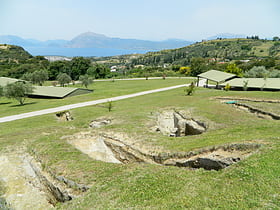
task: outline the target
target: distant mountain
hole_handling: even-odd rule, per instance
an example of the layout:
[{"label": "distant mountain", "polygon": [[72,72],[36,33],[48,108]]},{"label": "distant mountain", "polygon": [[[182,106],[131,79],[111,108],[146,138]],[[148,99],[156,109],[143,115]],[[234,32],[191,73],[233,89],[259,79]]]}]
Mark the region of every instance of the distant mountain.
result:
[{"label": "distant mountain", "polygon": [[188,41],[175,39],[171,39],[163,41],[150,41],[134,39],[111,38],[104,35],[91,32],[87,32],[81,34],[69,41],[67,40],[55,40],[41,41],[33,39],[24,39],[20,37],[11,35],[4,35],[0,36],[0,44],[7,44],[16,45],[24,47],[46,47],[67,48],[106,48],[115,49],[138,50],[144,50],[151,51],[177,48],[186,46],[194,42]]},{"label": "distant mountain", "polygon": [[220,38],[226,39],[237,38],[246,38],[246,35],[242,34],[237,34],[225,33],[221,33],[216,35],[206,38],[208,39],[206,40],[214,40]]},{"label": "distant mountain", "polygon": [[24,39],[18,36],[10,35],[0,35],[0,44],[4,44],[15,45],[25,47],[63,47],[69,41],[65,40],[55,40],[41,41],[34,39]]},{"label": "distant mountain", "polygon": [[67,47],[76,48],[113,48],[118,49],[141,50],[156,50],[169,49],[181,47],[186,46],[192,43],[194,42],[192,42],[183,40],[171,39],[163,41],[150,41],[134,39],[129,39],[113,38],[105,36],[105,35],[93,33],[92,32],[88,32],[79,35],[66,44]]}]

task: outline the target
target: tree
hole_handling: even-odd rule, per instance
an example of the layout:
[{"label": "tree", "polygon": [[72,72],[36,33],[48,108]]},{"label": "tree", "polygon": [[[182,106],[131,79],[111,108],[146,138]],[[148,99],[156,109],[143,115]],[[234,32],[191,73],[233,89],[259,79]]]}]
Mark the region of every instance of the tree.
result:
[{"label": "tree", "polygon": [[64,85],[67,84],[71,82],[72,80],[70,76],[68,74],[64,73],[60,73],[57,77],[58,82],[62,87],[66,86]]},{"label": "tree", "polygon": [[23,80],[31,82],[32,80],[32,78],[33,74],[28,72],[24,74],[23,75],[21,78]]},{"label": "tree", "polygon": [[79,79],[82,83],[82,85],[84,85],[87,89],[88,85],[89,85],[93,83],[93,81],[86,73],[85,75],[81,75],[79,78]]},{"label": "tree", "polygon": [[252,78],[263,78],[268,76],[269,75],[269,71],[267,70],[266,69],[264,66],[255,66],[243,75],[245,76],[243,77]]},{"label": "tree", "polygon": [[70,71],[70,67],[69,66],[70,62],[68,61],[53,61],[55,62],[51,62],[48,68],[49,75],[49,79],[54,80],[55,80],[60,73],[68,73],[69,75]]},{"label": "tree", "polygon": [[70,65],[70,74],[69,74],[74,80],[78,79],[80,75],[83,75],[87,73],[88,68],[89,68],[91,63],[90,60],[82,57],[75,57],[71,60]]},{"label": "tree", "polygon": [[191,61],[191,76],[196,76],[201,73],[205,72],[207,70],[206,61],[205,59],[197,57],[198,58],[192,58]]},{"label": "tree", "polygon": [[35,84],[39,84],[41,87],[45,81],[48,80],[49,76],[48,78],[48,72],[44,70],[39,70],[41,71],[36,71],[32,73],[31,80],[32,83]]},{"label": "tree", "polygon": [[28,83],[20,82],[14,82],[16,83],[11,83],[5,86],[4,91],[5,96],[8,98],[12,98],[17,100],[20,104],[21,105],[23,105],[25,100],[27,96],[33,92],[33,88],[31,84],[27,82]]},{"label": "tree", "polygon": [[228,64],[226,68],[225,72],[237,75],[237,76],[241,77],[243,76],[243,72],[242,69],[240,69],[235,63],[233,64]]},{"label": "tree", "polygon": [[274,36],[276,37],[273,37],[273,41],[280,41],[280,38],[278,36]]},{"label": "tree", "polygon": [[96,63],[93,67],[88,68],[87,73],[89,75],[97,79],[101,78],[105,78],[110,74],[110,70],[107,66],[100,64]]}]

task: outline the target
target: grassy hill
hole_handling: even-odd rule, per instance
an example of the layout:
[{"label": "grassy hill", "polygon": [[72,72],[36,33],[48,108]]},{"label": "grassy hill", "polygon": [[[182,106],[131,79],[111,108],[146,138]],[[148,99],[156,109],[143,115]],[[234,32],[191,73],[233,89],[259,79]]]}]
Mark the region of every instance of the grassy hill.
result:
[{"label": "grassy hill", "polygon": [[[76,183],[85,185],[90,188],[85,192],[76,188],[72,189],[78,191],[71,201],[56,204],[56,209],[279,209],[280,201],[279,189],[280,185],[279,178],[280,169],[279,160],[280,156],[279,121],[258,117],[251,113],[234,108],[234,106],[223,103],[214,97],[227,97],[232,99],[243,98],[251,99],[250,106],[261,106],[253,100],[279,100],[279,92],[229,91],[223,91],[198,88],[193,96],[185,96],[182,88],[174,90],[137,97],[115,102],[111,112],[101,106],[92,106],[70,110],[75,120],[64,122],[57,120],[54,114],[50,114],[1,124],[0,129],[0,147],[2,164],[12,159],[9,155],[20,157],[21,153],[28,153],[36,158],[40,162],[45,173],[50,173],[54,176],[61,177]],[[95,160],[74,147],[68,141],[68,137],[82,135],[108,135],[114,136],[118,134],[118,138],[142,149],[148,148],[151,152],[161,150],[166,152],[161,155],[176,154],[181,154],[192,151],[194,155],[198,151],[230,144],[260,144],[261,146],[255,153],[223,170],[188,169],[188,168],[145,163],[114,164]],[[152,114],[165,109],[172,110],[186,110],[195,118],[208,122],[209,129],[201,135],[176,137],[165,136],[151,129],[151,125],[156,122]],[[97,90],[91,94],[91,98],[100,96],[107,97],[117,94],[117,90],[129,90],[134,83],[134,93],[150,86],[154,88],[164,86],[168,80],[120,81],[91,84]],[[93,119],[112,119],[113,124],[100,128],[89,128],[89,124]],[[16,179],[13,187],[6,188],[5,180],[2,176],[3,182],[0,186],[0,198],[13,193],[12,189],[20,184]],[[21,107],[6,103],[0,106],[0,113],[7,112],[6,107],[14,113],[21,113]],[[25,112],[30,107],[39,107],[43,108],[41,99],[32,99],[31,103],[25,106]],[[266,103],[265,108],[274,110],[279,114],[279,103]],[[83,96],[77,96],[65,100],[74,100],[81,101]],[[57,100],[48,100],[48,106],[52,107]],[[31,197],[38,197],[34,192]],[[105,89],[109,84],[110,88]]]},{"label": "grassy hill", "polygon": [[253,39],[223,39],[217,40],[205,41],[193,44],[182,48],[170,50],[165,50],[157,52],[151,52],[141,56],[132,60],[132,65],[138,65],[142,64],[147,65],[161,65],[165,63],[173,64],[186,65],[190,63],[191,58],[195,57],[210,58],[214,58],[218,60],[223,60],[227,59],[232,60],[242,60],[246,59],[270,57],[276,58],[280,59],[280,42],[276,41]]},{"label": "grassy hill", "polygon": [[38,68],[46,67],[48,64],[48,62],[44,57],[40,56],[35,56],[35,57],[30,54],[23,48],[19,46],[3,44],[0,44],[0,76],[7,76],[19,78],[20,77],[25,73],[34,71],[35,69],[38,70]]}]

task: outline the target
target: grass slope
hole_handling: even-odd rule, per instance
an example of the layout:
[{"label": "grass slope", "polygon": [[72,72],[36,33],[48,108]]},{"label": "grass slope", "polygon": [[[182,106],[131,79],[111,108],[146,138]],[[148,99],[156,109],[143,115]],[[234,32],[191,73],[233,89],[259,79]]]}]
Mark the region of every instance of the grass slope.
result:
[{"label": "grass slope", "polygon": [[[48,115],[1,124],[0,131],[0,149],[4,150],[8,147],[25,147],[39,158],[45,168],[79,183],[90,185],[91,189],[80,197],[69,202],[57,205],[57,209],[196,209],[277,209],[280,204],[280,181],[279,177],[280,171],[279,159],[280,140],[279,121],[260,119],[248,113],[235,109],[211,97],[220,96],[279,99],[279,92],[227,92],[204,89],[198,89],[194,96],[184,96],[183,88],[129,99],[115,102],[112,113],[101,107],[87,107],[71,110],[75,120],[70,122],[58,122],[53,115]],[[99,132],[116,132],[125,133],[137,142],[147,146],[158,146],[170,151],[190,151],[194,149],[233,142],[257,142],[265,144],[258,153],[254,154],[247,159],[221,171],[189,170],[182,168],[168,167],[146,164],[135,164],[121,165],[94,161],[67,143],[65,139],[60,138],[65,135],[70,135],[82,131],[88,131],[89,121],[102,116],[116,119],[116,123],[105,128],[101,128]],[[173,108],[187,110],[192,110],[193,114],[209,120],[217,125],[215,128],[201,135],[176,138],[166,137],[150,131],[151,113],[165,108]],[[145,84],[146,80],[140,83]]]},{"label": "grass slope", "polygon": [[[134,93],[142,91],[150,90],[160,88],[190,83],[191,79],[185,79],[172,78],[164,80],[156,80],[134,81],[117,81],[113,82],[108,80],[107,82],[96,82],[87,88],[95,90],[91,93],[73,97],[69,97],[62,99],[40,99],[28,98],[26,101],[26,105],[22,106],[18,106],[18,102],[12,99],[0,98],[0,117],[23,113],[33,111],[65,105],[106,98]],[[83,88],[80,83],[76,85],[70,87],[78,87]]]}]

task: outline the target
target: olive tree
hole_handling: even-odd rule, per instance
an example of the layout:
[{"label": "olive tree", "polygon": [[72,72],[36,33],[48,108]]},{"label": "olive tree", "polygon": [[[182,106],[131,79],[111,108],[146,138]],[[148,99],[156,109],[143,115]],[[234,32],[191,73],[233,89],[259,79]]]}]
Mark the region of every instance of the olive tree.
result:
[{"label": "olive tree", "polygon": [[86,73],[85,75],[81,75],[79,78],[80,82],[81,80],[82,85],[84,85],[87,89],[88,85],[89,85],[93,83],[92,77],[91,79]]},{"label": "olive tree", "polygon": [[41,86],[43,85],[43,83],[49,79],[48,74],[49,73],[45,70],[38,70],[40,71],[36,71],[32,73],[32,75],[31,80],[33,84],[37,84]]},{"label": "olive tree", "polygon": [[11,83],[5,86],[4,91],[4,95],[8,98],[12,98],[17,100],[20,104],[21,105],[23,105],[25,100],[27,96],[33,92],[33,88],[31,84],[30,83],[18,82],[14,82],[16,83]]},{"label": "olive tree", "polygon": [[62,87],[66,86],[64,85],[67,84],[71,82],[72,80],[70,76],[68,74],[64,73],[60,73],[57,77],[58,82]]}]

